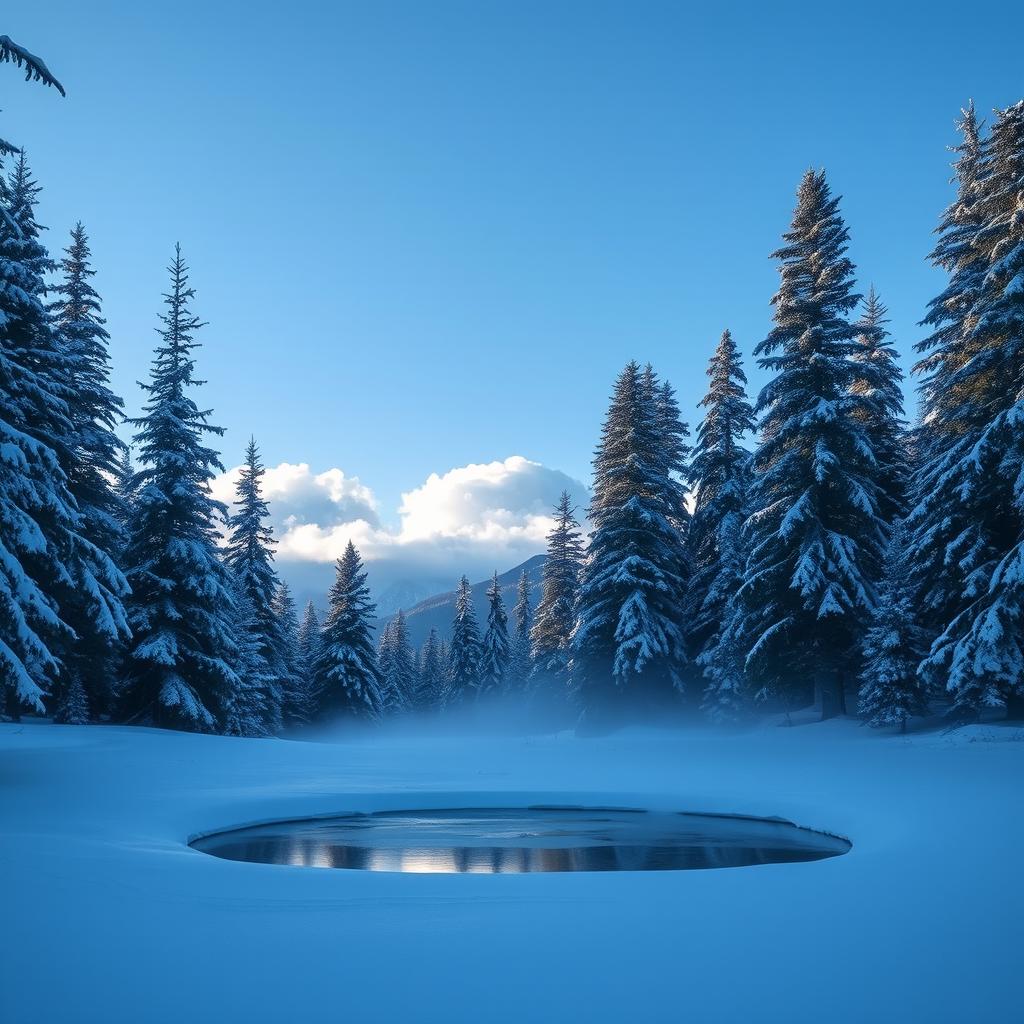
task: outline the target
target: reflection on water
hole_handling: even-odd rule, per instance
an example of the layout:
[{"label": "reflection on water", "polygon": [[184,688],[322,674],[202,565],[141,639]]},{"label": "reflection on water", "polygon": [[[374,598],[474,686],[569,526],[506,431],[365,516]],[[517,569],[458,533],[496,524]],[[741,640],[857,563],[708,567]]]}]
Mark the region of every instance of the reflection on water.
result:
[{"label": "reflection on water", "polygon": [[418,873],[520,873],[535,872],[684,870],[817,860],[849,852],[848,841],[805,829],[781,820],[620,810],[539,807],[523,809],[465,809],[383,812],[271,823],[207,836],[191,844],[198,850],[224,859],[296,866]]}]

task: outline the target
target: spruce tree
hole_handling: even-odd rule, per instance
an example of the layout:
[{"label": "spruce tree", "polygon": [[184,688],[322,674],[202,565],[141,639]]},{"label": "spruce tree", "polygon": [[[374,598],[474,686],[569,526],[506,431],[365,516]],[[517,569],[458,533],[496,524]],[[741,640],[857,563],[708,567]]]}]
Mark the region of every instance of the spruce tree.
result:
[{"label": "spruce tree", "polygon": [[131,446],[125,445],[117,453],[111,479],[111,485],[115,502],[115,511],[122,543],[117,555],[117,559],[119,566],[123,561],[124,550],[128,541],[128,530],[135,498],[135,469],[132,462]]},{"label": "spruce tree", "polygon": [[150,382],[142,386],[149,397],[142,416],[131,421],[139,429],[134,438],[140,461],[124,563],[132,590],[128,608],[133,636],[127,653],[121,710],[124,719],[195,731],[214,731],[223,726],[242,682],[233,667],[239,650],[233,638],[235,617],[229,575],[217,554],[218,525],[226,510],[210,496],[209,483],[221,466],[218,453],[203,443],[204,436],[223,432],[209,423],[210,410],[200,410],[190,393],[201,382],[195,379],[196,332],[204,325],[189,309],[194,295],[179,245],[169,268],[171,287],[166,295]]},{"label": "spruce tree", "polygon": [[1024,473],[1024,244],[1024,105],[1023,101],[997,113],[983,162],[976,202],[981,222],[972,244],[988,267],[965,323],[964,345],[948,382],[958,398],[946,421],[955,424],[959,434],[940,457],[937,439],[930,450],[937,453],[923,472],[920,522],[942,522],[935,500],[947,495],[969,511],[972,519],[967,536],[948,545],[961,553],[958,567],[964,580],[952,617],[934,643],[922,671],[935,685],[944,682],[954,697],[954,713],[973,718],[983,706],[1005,707],[1012,717],[1024,716]]},{"label": "spruce tree", "polygon": [[407,710],[413,705],[418,686],[416,658],[409,639],[407,622],[403,611],[399,610],[398,614],[392,618],[382,632],[378,648],[378,664],[382,681],[383,710],[388,713],[396,713]]},{"label": "spruce tree", "polygon": [[875,465],[873,471],[878,492],[879,515],[888,524],[905,515],[907,510],[910,465],[905,421],[903,417],[902,372],[899,365],[897,352],[889,339],[887,311],[872,285],[863,303],[862,315],[855,325],[857,342],[854,359],[858,366],[858,374],[853,386],[855,391],[871,398],[871,406],[864,410],[866,431],[871,441]]},{"label": "spruce tree", "polygon": [[462,575],[456,593],[456,608],[448,650],[449,682],[448,703],[458,704],[474,700],[481,686],[480,672],[482,652],[479,631],[468,577]]},{"label": "spruce tree", "polygon": [[278,655],[282,674],[280,678],[282,719],[285,724],[306,723],[312,719],[311,697],[301,651],[300,628],[291,591],[287,583],[282,580],[275,594],[272,609],[276,621],[279,637]]},{"label": "spruce tree", "polygon": [[319,704],[315,678],[315,668],[321,640],[321,626],[313,603],[310,599],[306,604],[298,633],[298,667],[304,690],[308,721],[316,717]]},{"label": "spruce tree", "polygon": [[[738,590],[728,597],[722,606],[722,619],[696,660],[703,672],[706,680],[701,706],[702,712],[715,723],[732,723],[741,720],[749,712],[750,686],[746,671],[747,641],[743,631],[743,616],[740,596]],[[742,530],[737,527],[737,534],[730,538],[727,526],[721,533],[723,556],[718,580],[727,581],[731,577],[742,582],[744,562]]]},{"label": "spruce tree", "polygon": [[681,427],[654,376],[631,361],[618,378],[594,462],[594,495],[588,516],[594,526],[580,586],[573,652],[573,674],[586,717],[593,720],[612,714],[615,704],[654,707],[665,704],[683,684],[682,673],[687,661],[682,627],[687,562],[680,525],[684,514],[681,485],[672,477],[684,468],[679,461]]},{"label": "spruce tree", "polygon": [[269,733],[276,734],[281,729],[283,694],[286,672],[282,654],[284,643],[280,622],[274,610],[274,603],[280,583],[272,563],[274,540],[272,530],[267,523],[269,512],[267,503],[263,497],[261,484],[265,471],[254,439],[250,439],[236,486],[235,512],[230,516],[230,531],[223,558],[239,587],[246,592],[255,618],[253,627],[260,654],[266,668],[262,676],[266,689],[261,701],[266,713],[265,727]]},{"label": "spruce tree", "polygon": [[691,450],[684,440],[689,436],[688,426],[682,421],[674,389],[668,381],[660,382],[649,363],[644,370],[644,383],[654,407],[657,438],[656,455],[658,459],[658,469],[666,492],[665,499],[669,508],[669,520],[676,530],[675,554],[682,580],[680,590],[686,590],[689,575],[692,571],[685,542],[690,526],[690,514],[686,499],[685,481],[689,474],[688,459]]},{"label": "spruce tree", "polygon": [[79,676],[75,675],[65,689],[63,698],[52,719],[59,724],[87,724],[91,719],[88,698]]},{"label": "spruce tree", "polygon": [[907,533],[901,520],[897,520],[891,533],[874,613],[863,643],[863,658],[858,709],[869,725],[876,727],[894,726],[904,733],[909,717],[926,713],[926,703],[917,670],[924,649],[923,632],[915,621],[913,590],[908,571]]},{"label": "spruce tree", "polygon": [[801,681],[812,679],[823,718],[845,712],[845,678],[852,670],[874,602],[874,587],[887,535],[880,513],[872,442],[865,425],[878,408],[871,396],[853,390],[858,372],[856,330],[847,317],[861,297],[853,292],[853,265],[846,255],[848,232],[822,172],[808,171],[801,182],[793,223],[775,257],[781,262],[781,286],[773,299],[775,327],[756,350],[761,367],[776,374],[761,392],[754,412],[761,414],[761,441],[755,456],[750,515],[746,525],[748,553],[741,590],[741,628],[748,645],[747,667],[762,686],[792,702],[810,698]]},{"label": "spruce tree", "polygon": [[21,153],[9,180],[0,178],[0,450],[0,682],[0,702],[13,718],[24,708],[42,710],[45,691],[56,688],[56,707],[62,707],[64,680],[70,683],[75,674],[67,667],[61,676],[61,661],[69,661],[76,634],[61,613],[73,603],[86,614],[90,635],[106,637],[112,644],[127,631],[121,602],[127,584],[108,556],[85,537],[83,519],[68,486],[67,471],[73,462],[74,438],[69,406],[71,385],[60,343],[44,307],[44,275],[52,268],[33,215],[37,189]]},{"label": "spruce tree", "polygon": [[229,576],[229,585],[233,600],[231,621],[236,650],[232,665],[238,677],[237,684],[230,694],[222,714],[222,731],[228,735],[247,737],[270,736],[267,700],[272,684],[269,667],[262,649],[259,618],[244,580],[237,576]]},{"label": "spruce tree", "polygon": [[569,683],[569,668],[578,590],[583,558],[583,547],[580,529],[568,491],[563,491],[554,512],[554,525],[547,537],[546,558],[542,568],[542,592],[531,631],[533,681],[554,693],[564,692]]},{"label": "spruce tree", "polygon": [[344,552],[336,564],[336,578],[328,597],[328,608],[319,639],[314,667],[314,683],[320,713],[375,719],[379,717],[383,709],[382,685],[372,635],[372,623],[375,606],[371,601],[361,558],[350,540]]},{"label": "spruce tree", "polygon": [[931,301],[923,324],[933,331],[914,347],[923,356],[913,369],[922,377],[919,387],[921,426],[917,433],[917,466],[912,483],[913,505],[907,516],[915,594],[923,625],[937,636],[962,610],[968,578],[987,544],[984,511],[960,493],[956,468],[970,454],[983,424],[968,382],[960,379],[960,370],[971,363],[976,346],[973,333],[977,317],[976,306],[988,268],[987,257],[976,239],[983,225],[982,200],[985,181],[986,144],[972,103],[957,124],[962,136],[953,166],[958,190],[954,201],[946,210],[937,229],[939,237],[930,259],[949,276],[945,289]]},{"label": "spruce tree", "polygon": [[[730,332],[724,331],[708,366],[709,388],[700,405],[707,411],[698,429],[690,470],[690,484],[695,493],[694,509],[687,538],[692,568],[690,587],[689,644],[710,682],[714,682],[712,651],[718,646],[729,606],[742,581],[741,527],[745,516],[750,470],[750,454],[741,444],[743,436],[755,428],[754,414],[746,395],[746,380],[740,355]],[[716,701],[717,685],[711,685],[705,693],[705,704],[710,712]]]},{"label": "spruce tree", "polygon": [[521,690],[526,686],[532,672],[531,635],[533,624],[533,612],[530,600],[530,580],[527,570],[523,568],[517,583],[517,599],[513,609],[514,628],[510,643],[509,665],[507,675],[507,688]]},{"label": "spruce tree", "polygon": [[421,650],[419,660],[419,684],[415,705],[422,710],[436,709],[443,705],[447,689],[446,653],[435,629],[432,628]]},{"label": "spruce tree", "polygon": [[[52,290],[58,298],[50,304],[49,311],[62,356],[62,372],[69,384],[66,390],[70,431],[65,470],[70,490],[78,507],[83,538],[112,562],[119,559],[126,543],[124,508],[115,483],[126,449],[113,430],[121,420],[122,401],[109,388],[108,336],[101,313],[100,298],[91,284],[90,248],[83,226],[79,223],[71,230],[71,242],[60,265],[62,279]],[[123,609],[117,608],[117,621],[97,620],[92,596],[74,587],[62,599],[62,616],[75,631],[76,639],[65,655],[64,692],[77,677],[94,712],[112,711],[115,670],[127,632]]]},{"label": "spruce tree", "polygon": [[480,693],[500,693],[506,688],[511,652],[506,611],[496,570],[487,591],[488,611],[487,625],[483,639],[480,668]]}]

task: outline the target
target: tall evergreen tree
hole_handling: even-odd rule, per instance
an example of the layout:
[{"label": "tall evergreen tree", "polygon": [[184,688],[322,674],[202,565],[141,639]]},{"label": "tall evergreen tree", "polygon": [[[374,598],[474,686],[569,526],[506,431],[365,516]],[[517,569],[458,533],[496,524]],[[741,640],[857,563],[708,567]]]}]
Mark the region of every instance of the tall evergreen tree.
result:
[{"label": "tall evergreen tree", "polygon": [[957,715],[975,716],[982,706],[1005,707],[1012,717],[1024,716],[1024,472],[1024,258],[1024,103],[998,111],[984,157],[977,200],[981,224],[971,243],[988,267],[964,324],[964,343],[948,381],[957,398],[945,421],[958,431],[944,456],[936,455],[923,470],[919,521],[943,523],[935,500],[946,495],[969,509],[972,519],[967,536],[947,546],[961,553],[958,565],[964,585],[953,608],[953,616],[934,643],[922,670],[936,685],[945,682],[953,697]]},{"label": "tall evergreen tree", "polygon": [[948,275],[947,286],[931,302],[923,324],[933,332],[914,347],[923,356],[913,369],[923,376],[919,385],[921,426],[917,434],[918,458],[912,486],[914,506],[906,518],[910,535],[911,565],[923,625],[937,636],[962,608],[962,597],[968,589],[967,581],[986,545],[983,511],[959,492],[955,469],[972,450],[982,423],[967,382],[959,378],[961,369],[970,362],[976,346],[972,333],[977,320],[976,306],[988,268],[987,257],[976,239],[983,225],[982,200],[986,174],[986,144],[972,103],[957,124],[962,136],[953,166],[958,190],[954,201],[946,210],[937,229],[939,237],[930,259]]},{"label": "tall evergreen tree", "polygon": [[504,691],[507,683],[511,651],[507,625],[507,615],[496,570],[486,593],[488,604],[488,619],[483,641],[480,668],[480,693],[495,693]]},{"label": "tall evergreen tree", "polygon": [[407,622],[403,610],[399,611],[389,622],[382,633],[378,649],[378,663],[382,680],[382,692],[384,696],[384,710],[390,713],[400,712],[411,708],[414,703],[418,687],[418,673],[415,654],[410,642]]},{"label": "tall evergreen tree", "polygon": [[336,562],[336,578],[329,595],[327,614],[322,627],[314,668],[314,679],[320,712],[368,718],[379,718],[383,708],[382,683],[372,637],[372,619],[376,607],[371,601],[361,558],[350,540],[342,557]]},{"label": "tall evergreen tree", "polygon": [[266,702],[272,686],[270,670],[262,649],[259,619],[248,589],[240,576],[229,576],[229,586],[233,600],[231,621],[236,650],[232,665],[239,679],[228,698],[222,713],[221,730],[228,735],[247,737],[257,737],[270,735],[267,722],[271,718]]},{"label": "tall evergreen tree", "polygon": [[302,654],[300,639],[300,628],[291,591],[287,583],[282,581],[277,589],[272,607],[279,634],[279,654],[282,673],[280,681],[282,703],[281,708],[282,718],[285,723],[308,723],[312,717],[311,694]]},{"label": "tall evergreen tree", "polygon": [[482,652],[479,631],[469,582],[464,574],[460,580],[456,594],[456,611],[452,626],[448,652],[449,682],[448,702],[456,704],[475,699],[481,684],[480,673]]},{"label": "tall evergreen tree", "polygon": [[902,521],[897,520],[891,533],[874,614],[863,643],[863,659],[858,710],[872,727],[894,726],[903,732],[910,717],[926,712],[926,703],[917,670],[924,649],[923,632],[915,621],[912,587],[907,564],[907,534]]},{"label": "tall evergreen tree", "polygon": [[558,693],[569,685],[569,670],[576,604],[583,559],[583,546],[579,524],[568,491],[563,491],[554,512],[554,525],[547,537],[547,554],[542,570],[542,593],[531,632],[533,672],[535,682]]},{"label": "tall evergreen tree", "polygon": [[507,685],[509,689],[522,689],[530,678],[533,665],[531,651],[532,644],[531,637],[533,622],[533,612],[530,600],[530,580],[527,570],[523,569],[517,583],[517,599],[513,609],[514,628],[510,643],[510,652]]},{"label": "tall evergreen tree", "polygon": [[75,675],[67,668],[61,678],[61,661],[68,662],[76,636],[73,625],[62,618],[63,609],[74,605],[86,616],[81,627],[114,643],[127,632],[122,603],[127,584],[107,554],[87,539],[83,519],[68,486],[67,472],[73,461],[74,437],[69,405],[71,386],[62,350],[44,307],[44,277],[52,265],[40,240],[34,212],[37,191],[21,153],[10,178],[0,181],[0,450],[0,577],[0,699],[14,718],[25,706],[41,710],[44,691],[55,687],[58,710],[63,697],[61,687]]},{"label": "tall evergreen tree", "polygon": [[434,709],[443,705],[447,690],[446,652],[436,630],[432,628],[421,649],[419,661],[419,684],[415,706],[422,710]]},{"label": "tall evergreen tree", "polygon": [[[50,304],[50,314],[61,352],[62,372],[68,383],[66,390],[70,431],[65,472],[80,515],[81,533],[88,543],[112,561],[119,559],[126,542],[124,508],[114,484],[126,449],[113,430],[121,419],[122,401],[109,388],[108,336],[100,308],[100,298],[91,284],[90,248],[83,226],[79,223],[71,230],[71,242],[60,265],[63,277],[53,289],[58,298]],[[116,621],[97,620],[93,596],[74,587],[62,599],[62,616],[75,631],[76,639],[65,655],[64,693],[77,677],[93,712],[112,710],[114,667],[127,632],[123,608],[116,609]],[[119,587],[118,599],[127,588]]]},{"label": "tall evergreen tree", "polygon": [[315,679],[315,668],[321,640],[321,627],[314,604],[311,600],[306,604],[298,632],[298,666],[306,698],[307,719],[311,720],[316,716],[318,705],[318,695]]},{"label": "tall evergreen tree", "polygon": [[266,667],[262,677],[266,690],[261,699],[266,716],[265,727],[273,735],[281,730],[283,691],[286,672],[282,654],[284,643],[281,624],[273,608],[280,582],[272,563],[274,540],[272,530],[267,522],[270,510],[262,494],[262,481],[265,471],[254,439],[250,439],[236,486],[236,511],[231,515],[229,536],[224,551],[224,560],[238,584],[248,595],[254,617],[253,628],[260,654]]},{"label": "tall evergreen tree", "polygon": [[618,378],[594,462],[594,494],[589,517],[594,526],[588,556],[583,566],[573,650],[574,674],[586,717],[593,719],[607,715],[612,704],[663,705],[681,686],[686,657],[682,628],[686,557],[679,525],[683,514],[680,484],[670,477],[685,468],[677,462],[682,432],[654,378],[631,361]]},{"label": "tall evergreen tree", "polygon": [[125,561],[132,592],[128,607],[133,636],[127,656],[121,711],[126,719],[196,731],[213,731],[223,725],[242,682],[233,666],[239,651],[233,637],[235,618],[229,574],[217,554],[218,523],[226,511],[210,494],[209,483],[221,466],[217,452],[203,444],[204,435],[221,435],[222,429],[209,424],[209,410],[200,410],[189,393],[202,382],[195,379],[196,332],[204,325],[189,309],[194,293],[179,245],[169,268],[171,289],[164,297],[165,307],[149,384],[142,385],[148,396],[142,417],[131,421],[139,428],[134,438],[142,467],[136,475],[137,491],[131,516]]},{"label": "tall evergreen tree", "polygon": [[118,564],[123,563],[123,556],[129,535],[129,524],[135,499],[135,469],[132,462],[131,446],[126,445],[117,452],[111,478],[111,485],[115,501],[115,509],[122,543],[117,555]]},{"label": "tall evergreen tree", "polygon": [[858,365],[858,374],[853,386],[855,391],[871,398],[871,406],[864,411],[866,431],[871,441],[875,465],[873,470],[878,492],[879,513],[887,525],[905,515],[907,510],[910,465],[906,423],[903,417],[902,371],[899,365],[897,352],[889,339],[887,310],[872,285],[864,301],[862,315],[855,325],[858,345],[853,358]]},{"label": "tall evergreen tree", "polygon": [[742,579],[741,526],[744,518],[751,456],[741,443],[743,436],[755,428],[754,414],[746,395],[746,380],[739,351],[729,331],[724,331],[708,366],[709,388],[700,405],[707,411],[698,429],[690,470],[690,484],[696,495],[688,536],[691,565],[689,638],[692,651],[699,657],[716,645],[727,606],[738,589]]},{"label": "tall evergreen tree", "polygon": [[858,373],[856,331],[847,316],[861,298],[853,290],[853,265],[846,255],[848,232],[822,172],[808,171],[801,182],[793,223],[775,257],[781,261],[781,286],[773,299],[775,328],[757,348],[761,367],[776,373],[762,390],[755,411],[763,416],[747,528],[748,556],[740,595],[743,631],[749,646],[747,666],[763,686],[796,699],[808,697],[800,681],[812,678],[823,717],[845,712],[845,676],[850,674],[874,603],[874,587],[887,535],[880,513],[872,443],[865,424],[878,407],[871,396],[853,390]]},{"label": "tall evergreen tree", "polygon": [[688,459],[691,450],[684,440],[689,436],[688,426],[682,420],[674,389],[668,381],[660,382],[652,366],[648,364],[644,371],[644,387],[649,393],[654,408],[657,445],[655,452],[669,510],[669,520],[676,529],[675,553],[682,579],[681,590],[686,589],[686,581],[692,569],[685,543],[689,529],[691,516],[686,499],[685,481],[689,474]]}]

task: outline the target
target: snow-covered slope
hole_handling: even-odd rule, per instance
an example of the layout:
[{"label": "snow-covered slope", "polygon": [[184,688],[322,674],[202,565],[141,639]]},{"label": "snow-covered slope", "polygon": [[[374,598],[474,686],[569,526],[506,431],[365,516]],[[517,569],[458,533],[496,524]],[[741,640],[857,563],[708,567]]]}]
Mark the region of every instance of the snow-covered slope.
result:
[{"label": "snow-covered slope", "polygon": [[[424,599],[405,610],[411,642],[417,648],[426,640],[431,628],[436,628],[440,637],[447,640],[454,616],[456,593],[454,589]],[[541,570],[545,559],[545,555],[538,555],[497,576],[510,620],[516,599],[516,589],[522,571],[526,570],[531,584],[531,604],[535,608],[540,598]],[[471,590],[474,606],[482,629],[487,617],[487,607],[486,592],[491,582],[487,579],[473,584]]]},{"label": "snow-covered slope", "polygon": [[[0,724],[0,1019],[6,1024],[316,1021],[385,1022],[766,1022],[1009,1021],[1020,1013],[1019,970],[1024,904],[1018,873],[1024,833],[1024,742],[1012,730],[994,728],[903,740],[838,723],[733,734],[634,731],[602,739],[422,736],[398,732],[364,734],[336,744],[196,736],[130,728]],[[195,833],[277,817],[386,807],[514,805],[532,799],[778,815],[851,837],[853,852],[828,861],[694,872],[498,875],[403,875],[236,863],[196,853],[186,843]]]}]

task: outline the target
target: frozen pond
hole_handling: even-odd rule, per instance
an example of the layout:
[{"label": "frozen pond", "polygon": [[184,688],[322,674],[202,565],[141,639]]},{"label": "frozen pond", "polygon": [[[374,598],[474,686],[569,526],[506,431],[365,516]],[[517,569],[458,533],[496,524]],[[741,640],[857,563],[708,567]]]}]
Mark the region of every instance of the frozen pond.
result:
[{"label": "frozen pond", "polygon": [[819,860],[847,853],[852,845],[844,839],[800,827],[780,819],[603,808],[537,806],[525,808],[483,808],[392,811],[274,822],[206,835],[190,843],[195,850],[230,860],[297,866],[419,873],[493,873],[686,870]]}]

